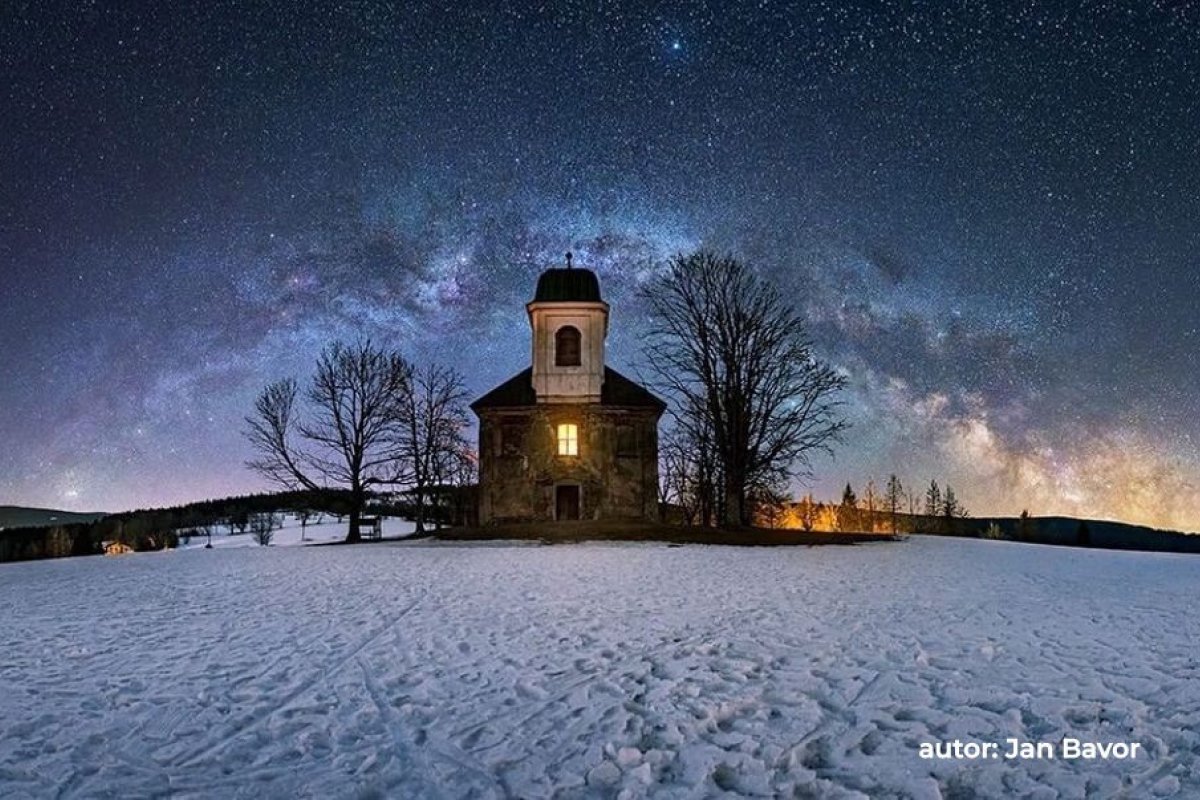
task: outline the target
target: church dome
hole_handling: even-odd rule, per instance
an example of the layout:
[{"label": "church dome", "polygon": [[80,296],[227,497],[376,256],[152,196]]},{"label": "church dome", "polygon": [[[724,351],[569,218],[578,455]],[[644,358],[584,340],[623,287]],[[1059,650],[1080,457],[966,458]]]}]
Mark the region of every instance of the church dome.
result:
[{"label": "church dome", "polygon": [[592,271],[585,269],[566,267],[568,268],[552,268],[543,272],[538,280],[534,302],[602,302],[598,279]]}]

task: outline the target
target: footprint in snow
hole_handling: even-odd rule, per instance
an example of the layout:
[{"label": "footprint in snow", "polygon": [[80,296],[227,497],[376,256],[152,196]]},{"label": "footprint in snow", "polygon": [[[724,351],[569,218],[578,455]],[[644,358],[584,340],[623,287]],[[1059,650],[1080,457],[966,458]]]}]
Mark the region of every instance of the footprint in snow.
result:
[{"label": "footprint in snow", "polygon": [[526,699],[535,700],[545,700],[549,695],[541,688],[520,680],[515,686],[516,691],[518,695]]}]

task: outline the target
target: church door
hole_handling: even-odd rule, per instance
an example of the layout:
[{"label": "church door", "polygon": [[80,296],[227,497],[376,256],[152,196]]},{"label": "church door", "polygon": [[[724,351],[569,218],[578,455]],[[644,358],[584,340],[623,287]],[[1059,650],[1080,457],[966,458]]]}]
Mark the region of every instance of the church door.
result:
[{"label": "church door", "polygon": [[576,485],[558,485],[556,489],[556,520],[578,520],[580,516],[580,487]]}]

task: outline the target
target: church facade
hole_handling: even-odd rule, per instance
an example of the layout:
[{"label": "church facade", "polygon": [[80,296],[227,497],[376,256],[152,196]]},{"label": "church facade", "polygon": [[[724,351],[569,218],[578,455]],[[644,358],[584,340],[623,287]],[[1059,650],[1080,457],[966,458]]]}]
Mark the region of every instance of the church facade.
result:
[{"label": "church facade", "polygon": [[547,269],[539,278],[533,300],[526,307],[532,334],[532,365],[470,404],[479,421],[479,523],[621,519],[658,519],[658,424],[666,403],[604,363],[610,308],[602,299],[598,278],[589,270],[571,267],[569,257],[567,267]]}]

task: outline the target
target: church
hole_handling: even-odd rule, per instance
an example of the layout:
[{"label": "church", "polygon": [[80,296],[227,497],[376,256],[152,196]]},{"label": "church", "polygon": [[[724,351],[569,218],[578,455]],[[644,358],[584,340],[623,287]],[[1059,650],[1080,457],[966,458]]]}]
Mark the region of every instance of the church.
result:
[{"label": "church", "polygon": [[532,336],[532,364],[470,405],[479,420],[479,520],[481,524],[527,521],[658,519],[658,422],[667,405],[645,388],[605,364],[605,343],[609,322],[609,305],[602,299],[599,282],[593,271],[572,266],[570,253],[565,268],[551,268],[540,274],[533,300],[526,305]]}]

